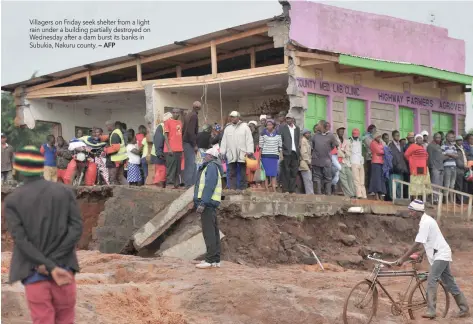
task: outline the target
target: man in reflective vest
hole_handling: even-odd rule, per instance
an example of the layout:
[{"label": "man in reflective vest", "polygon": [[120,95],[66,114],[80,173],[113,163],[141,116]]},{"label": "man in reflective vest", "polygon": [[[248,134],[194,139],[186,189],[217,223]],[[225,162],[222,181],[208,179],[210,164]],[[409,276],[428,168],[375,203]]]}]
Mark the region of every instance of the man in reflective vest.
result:
[{"label": "man in reflective vest", "polygon": [[198,171],[197,178],[194,190],[194,201],[197,214],[201,215],[202,230],[207,250],[205,260],[195,266],[198,268],[203,269],[220,267],[220,234],[217,223],[216,210],[220,203],[222,192],[222,184],[221,177],[223,173],[222,167],[218,161],[219,150],[217,144],[213,147],[205,152],[204,162],[200,167]]},{"label": "man in reflective vest", "polygon": [[122,123],[118,121],[114,123],[111,121],[107,121],[106,124],[107,129],[111,132],[108,138],[109,145],[104,150],[107,156],[107,167],[109,171],[110,184],[120,184],[124,185],[128,183],[124,175],[124,164],[127,159],[127,155],[125,142],[121,128]]}]

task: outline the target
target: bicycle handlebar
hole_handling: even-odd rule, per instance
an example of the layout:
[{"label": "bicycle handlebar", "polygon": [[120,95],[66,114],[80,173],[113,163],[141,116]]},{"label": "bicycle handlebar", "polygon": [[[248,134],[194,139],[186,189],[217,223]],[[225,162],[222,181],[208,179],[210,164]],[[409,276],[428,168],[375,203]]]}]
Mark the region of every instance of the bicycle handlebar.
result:
[{"label": "bicycle handlebar", "polygon": [[391,266],[395,264],[395,261],[393,261],[391,262],[380,259],[375,258],[375,255],[377,254],[371,254],[373,255],[368,255],[367,258],[374,261],[387,265]]}]

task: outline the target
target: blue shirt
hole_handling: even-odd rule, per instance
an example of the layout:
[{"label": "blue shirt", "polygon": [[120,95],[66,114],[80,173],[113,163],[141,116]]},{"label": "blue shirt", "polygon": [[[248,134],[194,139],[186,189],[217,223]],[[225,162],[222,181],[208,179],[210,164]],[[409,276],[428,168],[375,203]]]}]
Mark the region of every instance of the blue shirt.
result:
[{"label": "blue shirt", "polygon": [[43,144],[44,154],[44,156],[45,160],[44,165],[50,167],[56,167],[56,153],[57,149],[55,146],[51,148],[47,145],[49,144]]},{"label": "blue shirt", "polygon": [[[441,148],[442,148],[442,153],[443,155],[450,154],[457,154],[457,150],[455,144],[451,144],[446,142]],[[444,166],[451,166],[455,167],[456,166],[456,162],[454,158],[446,158],[448,159],[444,160]]]}]

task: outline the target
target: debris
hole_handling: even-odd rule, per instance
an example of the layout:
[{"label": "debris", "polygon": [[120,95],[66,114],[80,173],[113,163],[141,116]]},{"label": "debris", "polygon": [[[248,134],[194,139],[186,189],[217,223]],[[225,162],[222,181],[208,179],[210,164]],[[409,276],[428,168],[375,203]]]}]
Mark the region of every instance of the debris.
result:
[{"label": "debris", "polygon": [[344,245],[351,246],[355,244],[356,242],[356,236],[352,235],[342,235],[340,238],[340,240]]},{"label": "debris", "polygon": [[358,207],[352,207],[348,208],[348,213],[357,213],[361,214],[364,213],[364,208],[360,206],[356,206]]},{"label": "debris", "polygon": [[[163,251],[158,251],[155,255],[162,256],[171,257],[175,257],[180,258],[186,260],[193,260],[206,253],[206,247],[202,232],[202,231],[196,234],[188,239],[177,244]],[[220,240],[225,236],[220,230]]]}]

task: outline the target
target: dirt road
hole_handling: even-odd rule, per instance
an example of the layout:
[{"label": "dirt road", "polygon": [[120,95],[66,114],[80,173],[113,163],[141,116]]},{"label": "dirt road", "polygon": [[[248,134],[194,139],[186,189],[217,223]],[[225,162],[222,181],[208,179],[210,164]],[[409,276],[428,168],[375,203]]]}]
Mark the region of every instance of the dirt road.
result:
[{"label": "dirt road", "polygon": [[[191,262],[174,259],[147,259],[134,256],[106,255],[91,251],[80,251],[79,255],[82,271],[76,278],[78,284],[77,323],[159,323],[174,324],[249,323],[254,324],[342,323],[341,315],[344,299],[353,285],[367,275],[367,271],[345,270],[338,266],[330,265],[325,273],[318,272],[316,266],[292,265],[269,267],[255,267],[225,262],[220,270],[196,270]],[[15,324],[28,323],[29,317],[24,298],[23,287],[19,284],[12,286],[5,284],[11,253],[2,253],[2,322]],[[456,252],[454,256],[453,270],[468,299],[473,303],[473,273],[472,266],[473,252]],[[375,323],[403,323],[402,318],[391,315],[387,299],[381,294],[381,304]],[[399,291],[406,279],[389,280],[389,291]],[[434,323],[473,323],[473,319],[454,320],[447,318]],[[453,302],[449,316],[456,307]]]}]

